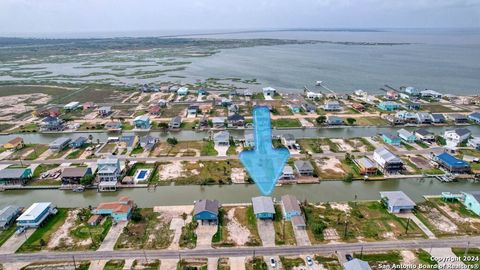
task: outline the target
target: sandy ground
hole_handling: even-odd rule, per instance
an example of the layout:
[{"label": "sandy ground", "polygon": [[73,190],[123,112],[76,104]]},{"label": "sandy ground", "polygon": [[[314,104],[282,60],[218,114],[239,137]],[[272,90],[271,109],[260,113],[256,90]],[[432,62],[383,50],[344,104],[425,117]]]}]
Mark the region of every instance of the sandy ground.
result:
[{"label": "sandy ground", "polygon": [[262,241],[262,245],[266,247],[271,247],[275,246],[275,232],[274,225],[272,220],[265,220],[257,219],[257,227],[261,241]]},{"label": "sandy ground", "polygon": [[416,264],[418,261],[415,254],[412,251],[408,250],[401,250],[400,253],[402,257],[402,262],[406,264]]},{"label": "sandy ground", "polygon": [[47,245],[49,249],[52,249],[56,247],[64,240],[65,244],[69,245],[73,244],[73,240],[69,235],[71,228],[75,225],[75,221],[79,212],[78,208],[75,210],[69,211],[68,214],[67,219],[66,219],[64,224],[53,234],[50,240]]},{"label": "sandy ground", "polygon": [[18,95],[5,96],[0,99],[0,106],[2,109],[0,112],[0,116],[10,115],[1,119],[6,120],[12,120],[14,115],[17,114],[27,112],[33,110],[35,106],[29,106],[26,104],[31,104],[35,105],[46,104],[50,101],[51,97],[48,95],[41,93],[34,93],[30,94]]},{"label": "sandy ground", "polygon": [[103,270],[105,265],[108,261],[109,260],[94,260],[96,261],[91,261],[89,268],[89,270]]},{"label": "sandy ground", "polygon": [[208,257],[207,266],[207,270],[217,270],[218,266],[218,258],[210,257]]},{"label": "sandy ground", "polygon": [[342,211],[346,213],[349,213],[351,211],[351,207],[346,203],[330,203],[330,206],[335,209]]},{"label": "sandy ground", "polygon": [[199,224],[196,230],[197,238],[197,244],[196,248],[199,249],[204,249],[211,248],[211,243],[213,235],[216,233],[217,229],[217,225],[211,225],[206,223],[204,224],[199,223]]},{"label": "sandy ground", "polygon": [[420,208],[424,214],[428,219],[432,221],[432,225],[436,227],[439,230],[446,232],[454,233],[458,231],[458,229],[457,225],[441,213],[438,209],[434,208],[430,208],[425,206],[420,206]]},{"label": "sandy ground", "polygon": [[331,157],[329,158],[325,158],[320,160],[316,160],[317,164],[320,168],[322,170],[329,170],[340,173],[344,173],[344,171],[341,167],[341,162],[335,157]]},{"label": "sandy ground", "polygon": [[[181,234],[182,229],[185,224],[191,222],[192,218],[191,214],[193,210],[193,205],[186,205],[184,206],[157,206],[153,208],[154,212],[160,213],[165,220],[165,222],[170,222],[170,228],[174,233],[173,239],[171,245],[170,243],[169,249],[174,250],[178,250],[179,246],[179,241]],[[182,217],[183,212],[188,214],[186,221],[184,221]]]},{"label": "sandy ground", "polygon": [[323,233],[325,240],[339,240],[340,238],[336,229],[332,228],[326,228]]},{"label": "sandy ground", "polygon": [[187,152],[189,153],[193,152],[196,154],[193,156],[198,157],[199,157],[201,153],[200,152],[198,149],[191,148],[188,148],[180,150],[176,156],[179,157],[181,157],[185,155],[183,154]]},{"label": "sandy ground", "polygon": [[228,222],[227,229],[229,233],[229,239],[236,243],[236,245],[243,246],[244,246],[246,242],[248,242],[250,235],[251,235],[249,229],[244,226],[238,222],[238,221],[235,217],[235,212],[236,208],[233,208],[228,211],[227,216],[229,220]]},{"label": "sandy ground", "polygon": [[330,139],[332,142],[338,145],[340,151],[345,152],[350,152],[354,150],[354,148],[349,144],[342,139]]},{"label": "sandy ground", "polygon": [[1,153],[0,154],[0,160],[2,160],[8,158],[13,152],[9,150],[7,150]]},{"label": "sandy ground", "polygon": [[162,180],[168,180],[173,178],[177,178],[183,175],[183,166],[181,161],[172,161],[171,163],[167,164],[161,165],[161,167],[158,171],[159,179]]},{"label": "sandy ground", "polygon": [[480,218],[463,217],[457,213],[458,212],[452,210],[448,205],[438,205],[450,218],[461,222],[474,223],[480,223]]},{"label": "sandy ground", "polygon": [[18,262],[16,263],[7,263],[3,264],[3,269],[6,270],[13,270],[24,269],[22,268],[30,264],[30,262]]},{"label": "sandy ground", "polygon": [[242,168],[232,168],[231,179],[233,183],[245,183],[245,179],[246,173],[244,169]]},{"label": "sandy ground", "polygon": [[246,258],[244,257],[233,257],[229,258],[229,265],[231,270],[245,270],[245,262]]},{"label": "sandy ground", "polygon": [[229,146],[223,146],[215,145],[214,147],[217,152],[218,152],[217,156],[227,156],[227,153]]},{"label": "sandy ground", "polygon": [[304,127],[309,128],[314,127],[313,123],[312,123],[307,120],[303,118],[300,118],[299,120],[303,128]]},{"label": "sandy ground", "polygon": [[161,259],[160,270],[175,270],[177,269],[178,259],[163,259],[162,261]]}]

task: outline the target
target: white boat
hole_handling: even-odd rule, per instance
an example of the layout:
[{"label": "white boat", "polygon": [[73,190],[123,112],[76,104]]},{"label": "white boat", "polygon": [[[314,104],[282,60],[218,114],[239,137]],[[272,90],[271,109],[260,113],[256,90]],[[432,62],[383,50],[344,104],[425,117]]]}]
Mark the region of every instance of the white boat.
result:
[{"label": "white boat", "polygon": [[316,86],[320,86],[323,82],[324,81],[319,81],[321,80],[317,81],[316,82]]},{"label": "white boat", "polygon": [[74,192],[83,192],[85,189],[86,188],[82,185],[80,185],[75,187],[71,190]]}]

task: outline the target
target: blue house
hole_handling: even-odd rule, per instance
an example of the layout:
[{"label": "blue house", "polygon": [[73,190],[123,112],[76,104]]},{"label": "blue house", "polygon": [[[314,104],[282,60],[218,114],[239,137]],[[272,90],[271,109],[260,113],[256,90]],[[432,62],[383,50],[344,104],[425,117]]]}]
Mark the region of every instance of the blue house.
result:
[{"label": "blue house", "polygon": [[200,200],[195,202],[194,211],[193,215],[195,220],[200,221],[214,222],[218,222],[218,216],[220,205],[219,201],[217,200],[211,200],[208,199],[204,200]]},{"label": "blue house", "polygon": [[273,219],[275,214],[275,211],[273,202],[271,197],[261,196],[257,197],[252,198],[252,199],[253,210],[255,215],[258,219]]},{"label": "blue house", "polygon": [[475,112],[471,114],[468,117],[468,119],[478,124],[480,124],[480,112]]},{"label": "blue house", "polygon": [[400,146],[399,145],[401,144],[401,140],[400,137],[394,134],[389,133],[385,133],[381,135],[384,142],[390,145]]},{"label": "blue house", "polygon": [[447,120],[446,119],[444,115],[439,113],[432,113],[431,115],[431,119],[433,123],[443,123]]},{"label": "blue house", "polygon": [[378,104],[378,108],[385,111],[393,111],[398,109],[402,106],[401,105],[395,102],[389,101],[385,101],[387,102],[381,102]]},{"label": "blue house", "polygon": [[463,194],[463,198],[462,202],[467,209],[475,213],[476,215],[480,215],[480,191],[475,191],[471,192],[462,192]]},{"label": "blue house", "polygon": [[419,103],[415,103],[411,102],[411,103],[404,104],[404,108],[406,108],[408,110],[418,110],[422,107],[421,106]]},{"label": "blue house", "polygon": [[111,216],[114,221],[127,221],[131,214],[134,207],[134,202],[125,196],[119,198],[119,201],[115,202],[100,203],[96,208],[92,210],[92,214],[96,215],[107,216]]},{"label": "blue house", "polygon": [[79,137],[75,139],[71,142],[70,143],[70,147],[75,148],[79,148],[83,147],[83,145],[87,142],[87,138],[82,136],[80,137]]},{"label": "blue house", "polygon": [[404,129],[400,129],[398,132],[398,136],[403,140],[407,142],[412,143],[416,141],[416,136],[411,132]]},{"label": "blue house", "polygon": [[290,109],[293,113],[300,113],[301,111],[301,105],[298,103],[290,102],[288,105]]},{"label": "blue house", "polygon": [[438,155],[434,157],[434,159],[439,165],[447,170],[452,173],[466,173],[470,172],[471,169],[469,163],[463,160],[457,158],[445,152],[443,153]]},{"label": "blue house", "polygon": [[17,184],[24,184],[33,177],[32,170],[29,168],[7,168],[0,170],[0,185]]},{"label": "blue house", "polygon": [[337,116],[333,116],[329,115],[328,117],[327,115],[326,123],[329,125],[342,125],[343,123],[343,118]]},{"label": "blue house", "polygon": [[140,129],[150,129],[151,127],[151,123],[150,118],[146,115],[141,115],[143,116],[138,116],[133,120],[135,127],[135,128]]},{"label": "blue house", "polygon": [[201,88],[197,90],[197,94],[206,95],[207,93],[206,89],[202,88]]},{"label": "blue house", "polygon": [[281,198],[281,206],[283,215],[285,220],[291,220],[293,217],[298,216],[302,216],[302,212],[298,201],[296,197],[292,195],[283,195]]},{"label": "blue house", "polygon": [[409,212],[413,210],[416,205],[403,191],[390,191],[386,192],[380,192],[381,200],[385,205],[390,213],[394,213]]},{"label": "blue house", "polygon": [[50,202],[40,202],[33,204],[18,217],[16,221],[18,227],[32,228],[36,228],[40,226],[46,218],[57,213],[56,207]]},{"label": "blue house", "polygon": [[421,93],[420,92],[417,88],[413,87],[409,86],[411,87],[406,87],[405,90],[406,93],[413,96],[420,96]]}]

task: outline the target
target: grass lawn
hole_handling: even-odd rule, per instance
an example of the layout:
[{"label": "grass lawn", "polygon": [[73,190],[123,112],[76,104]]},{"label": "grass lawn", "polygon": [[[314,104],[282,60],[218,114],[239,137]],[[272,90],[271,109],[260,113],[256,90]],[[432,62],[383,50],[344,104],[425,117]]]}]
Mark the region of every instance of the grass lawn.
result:
[{"label": "grass lawn", "polygon": [[282,256],[281,255],[280,260],[285,270],[291,270],[296,267],[303,265],[305,265],[305,263],[302,258],[296,257],[286,257]]},{"label": "grass lawn", "polygon": [[452,252],[458,257],[460,258],[462,262],[468,265],[474,265],[478,266],[474,269],[477,269],[480,265],[480,261],[478,260],[480,257],[480,248],[469,248],[467,254],[466,252],[466,248],[464,247],[462,248],[452,248]]},{"label": "grass lawn", "polygon": [[158,270],[160,266],[160,260],[153,260],[149,259],[148,262],[144,260],[135,260],[133,264],[133,269],[153,270]]},{"label": "grass lawn", "polygon": [[39,129],[37,124],[35,123],[27,123],[29,124],[22,125],[10,131],[13,133],[25,133],[34,132],[38,132]]},{"label": "grass lawn", "polygon": [[332,255],[333,256],[324,256],[316,255],[314,258],[314,260],[321,264],[322,264],[329,270],[343,270],[343,268],[340,264],[336,256]]},{"label": "grass lawn", "polygon": [[[99,247],[106,236],[111,227],[113,223],[112,218],[107,218],[103,220],[100,224],[93,226],[87,224],[88,219],[91,215],[90,211],[85,208],[85,215],[79,215],[76,220],[73,228],[71,229],[70,234],[73,240],[74,244],[65,245],[61,245],[56,248],[58,250],[63,250],[67,251],[76,250],[94,250]],[[79,245],[78,242],[88,241],[89,239],[91,240],[88,245]]]},{"label": "grass lawn", "polygon": [[196,247],[197,236],[195,230],[196,229],[198,225],[197,221],[192,221],[182,228],[182,232],[179,241],[179,246],[182,248],[187,248],[192,249]]},{"label": "grass lawn", "polygon": [[399,264],[402,260],[402,255],[397,251],[389,251],[391,252],[377,253],[364,253],[362,254],[358,253],[354,253],[353,256],[360,259],[365,261],[368,262],[372,269],[378,269],[380,264],[386,265]]},{"label": "grass lawn", "polygon": [[263,259],[262,257],[255,257],[246,262],[245,266],[246,270],[267,270],[268,268],[267,264],[266,263]]},{"label": "grass lawn", "polygon": [[173,237],[171,230],[169,228],[169,224],[163,219],[159,213],[154,212],[152,208],[143,208],[134,211],[140,211],[142,218],[140,221],[135,221],[131,220],[123,231],[119,237],[115,246],[116,249],[160,249],[167,248],[170,244]]},{"label": "grass lawn", "polygon": [[1,231],[0,232],[0,246],[1,246],[15,233],[16,227],[15,225],[11,225],[8,229]]},{"label": "grass lawn", "polygon": [[64,156],[64,155],[71,149],[67,147],[63,149],[63,150],[51,152],[53,153],[51,155],[46,158],[49,159],[58,159]]},{"label": "grass lawn", "polygon": [[276,205],[275,208],[275,217],[274,221],[275,237],[275,244],[278,245],[296,245],[296,239],[294,233],[293,227],[291,222],[283,220],[282,212],[280,206]]},{"label": "grass lawn", "polygon": [[37,228],[33,234],[27,239],[17,251],[18,252],[30,252],[39,251],[43,249],[48,242],[53,233],[57,231],[61,225],[65,222],[68,214],[68,210],[64,208],[58,208],[57,214],[51,216],[43,223],[41,227]]},{"label": "grass lawn", "polygon": [[327,145],[329,146],[329,150],[333,152],[339,152],[338,145],[334,143],[329,139],[325,138],[319,138],[317,139],[300,139],[296,141],[300,144],[300,145],[302,149],[307,150],[310,152],[317,153],[323,153],[323,151],[320,147]]},{"label": "grass lawn", "polygon": [[236,155],[237,153],[235,145],[231,145],[231,147],[230,145],[227,151],[227,155]]},{"label": "grass lawn", "polygon": [[109,260],[105,265],[103,269],[106,270],[122,270],[124,265],[125,265],[125,261],[123,260]]},{"label": "grass lawn", "polygon": [[410,151],[411,150],[415,150],[416,148],[407,143],[403,142],[401,142],[401,146],[402,144],[405,148],[405,149]]},{"label": "grass lawn", "polygon": [[380,117],[372,116],[370,117],[357,117],[353,118],[356,119],[356,125],[361,126],[387,126],[390,124],[386,120]]},{"label": "grass lawn", "polygon": [[465,155],[471,155],[469,156],[479,157],[480,159],[480,150],[470,149],[462,149],[458,151],[461,153],[462,157]]},{"label": "grass lawn", "polygon": [[214,156],[218,155],[218,153],[215,149],[214,146],[214,142],[210,140],[202,145],[201,150],[201,156]]},{"label": "grass lawn", "polygon": [[422,141],[418,140],[415,142],[415,143],[421,147],[421,148],[426,149],[430,147],[429,145]]},{"label": "grass lawn", "polygon": [[79,158],[84,151],[83,149],[76,149],[69,153],[66,157],[66,159],[75,159]]},{"label": "grass lawn", "polygon": [[301,124],[299,120],[297,119],[284,118],[280,119],[275,119],[271,121],[272,126],[278,128],[290,128],[301,127]]},{"label": "grass lawn", "polygon": [[261,245],[261,241],[258,230],[256,221],[256,217],[253,211],[253,206],[250,206],[246,207],[239,207],[235,209],[235,217],[241,225],[245,226],[250,232],[251,234],[249,239],[247,243],[245,244],[248,246],[259,246]]},{"label": "grass lawn", "polygon": [[37,178],[43,173],[50,170],[58,167],[60,165],[58,164],[39,164],[35,169],[33,173],[33,177],[34,179]]},{"label": "grass lawn", "polygon": [[179,185],[198,184],[202,185],[213,184],[231,184],[231,174],[232,168],[241,168],[240,160],[223,160],[221,161],[199,161],[194,163],[183,161],[183,167],[184,175],[185,176],[170,180]]},{"label": "grass lawn", "polygon": [[422,249],[420,249],[415,251],[415,254],[419,261],[421,263],[425,265],[436,265],[437,263],[436,261],[432,260],[431,261],[431,256],[429,253]]},{"label": "grass lawn", "polygon": [[34,151],[27,155],[24,159],[27,160],[32,160],[36,159],[47,150],[48,150],[48,145],[38,144],[37,145],[33,145]]},{"label": "grass lawn", "polygon": [[218,221],[217,232],[213,235],[212,240],[212,245],[217,246],[221,246],[225,247],[229,246],[233,246],[236,244],[231,241],[228,240],[229,235],[227,227],[228,225],[228,219],[226,216],[226,212],[231,209],[229,208],[221,208],[220,210],[219,208]]},{"label": "grass lawn", "polygon": [[171,145],[164,142],[156,144],[158,145],[151,151],[150,155],[159,157],[160,156],[194,156],[200,153],[203,146],[206,142],[200,141],[180,141],[175,145]]},{"label": "grass lawn", "polygon": [[133,155],[140,154],[144,152],[144,149],[140,146],[138,146],[131,151],[131,155]]}]

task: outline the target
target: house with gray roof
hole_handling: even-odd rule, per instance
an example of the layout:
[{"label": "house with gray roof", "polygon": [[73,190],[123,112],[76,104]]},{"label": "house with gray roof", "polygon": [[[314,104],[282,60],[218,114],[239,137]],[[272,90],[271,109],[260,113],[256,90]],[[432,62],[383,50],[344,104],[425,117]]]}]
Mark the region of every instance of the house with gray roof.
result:
[{"label": "house with gray roof", "polygon": [[383,147],[378,147],[374,152],[373,157],[374,161],[378,164],[383,171],[384,172],[390,173],[394,173],[399,172],[403,170],[403,161],[397,156],[385,148]]},{"label": "house with gray roof", "polygon": [[218,146],[229,146],[230,144],[230,133],[227,131],[219,131],[221,132],[214,133],[212,137],[213,140],[215,145]]},{"label": "house with gray roof", "polygon": [[66,185],[75,184],[79,184],[82,178],[83,178],[89,175],[92,175],[92,171],[91,168],[87,167],[67,167],[62,170],[61,176],[62,184]]},{"label": "house with gray roof", "polygon": [[29,168],[6,168],[1,170],[0,171],[0,185],[18,185],[18,184],[22,185],[32,178],[33,174],[32,175],[32,170]]},{"label": "house with gray roof", "polygon": [[273,201],[271,197],[263,196],[258,196],[260,197],[256,197],[252,198],[253,211],[254,211],[255,216],[259,219],[273,219],[275,214],[275,211]]},{"label": "house with gray roof", "polygon": [[182,123],[182,118],[180,116],[176,116],[172,118],[169,123],[169,128],[176,129],[180,128]]},{"label": "house with gray roof", "polygon": [[390,213],[394,213],[409,212],[413,210],[416,205],[414,201],[409,198],[403,191],[386,191],[384,192],[380,192],[381,199],[382,201],[385,205]]},{"label": "house with gray roof", "polygon": [[368,262],[355,258],[351,260],[344,263],[343,262],[343,266],[344,270],[371,270],[371,268],[368,263]]},{"label": "house with gray roof", "polygon": [[226,118],[224,117],[213,117],[211,121],[212,121],[212,124],[213,128],[224,128],[225,126]]},{"label": "house with gray roof", "polygon": [[294,163],[295,170],[296,170],[299,175],[306,176],[313,176],[314,172],[314,168],[313,166],[309,160],[296,160]]},{"label": "house with gray roof", "polygon": [[299,202],[295,196],[291,195],[285,195],[281,197],[281,207],[283,215],[285,220],[290,220],[295,227],[301,229],[306,227],[306,223],[300,206]]},{"label": "house with gray roof", "polygon": [[49,149],[53,151],[60,151],[64,149],[68,146],[71,141],[71,139],[66,137],[61,137],[54,140],[54,141],[49,144]]},{"label": "house with gray roof", "polygon": [[20,215],[21,211],[21,207],[15,206],[13,205],[9,205],[0,210],[0,230],[4,230],[10,227],[10,225],[14,223],[15,219]]},{"label": "house with gray roof", "polygon": [[289,148],[293,146],[296,142],[294,135],[289,133],[287,133],[282,135],[281,136],[281,141],[283,145]]},{"label": "house with gray roof", "polygon": [[148,135],[147,135],[140,137],[139,143],[141,147],[148,151],[151,151],[157,143],[159,138]]},{"label": "house with gray roof", "polygon": [[418,140],[419,140],[426,142],[431,142],[435,141],[435,134],[425,129],[419,129],[415,131],[414,134]]},{"label": "house with gray roof", "polygon": [[195,202],[193,214],[194,215],[194,219],[198,221],[218,222],[218,216],[220,205],[219,201],[217,200],[211,200],[207,199],[205,200],[199,200]]}]

